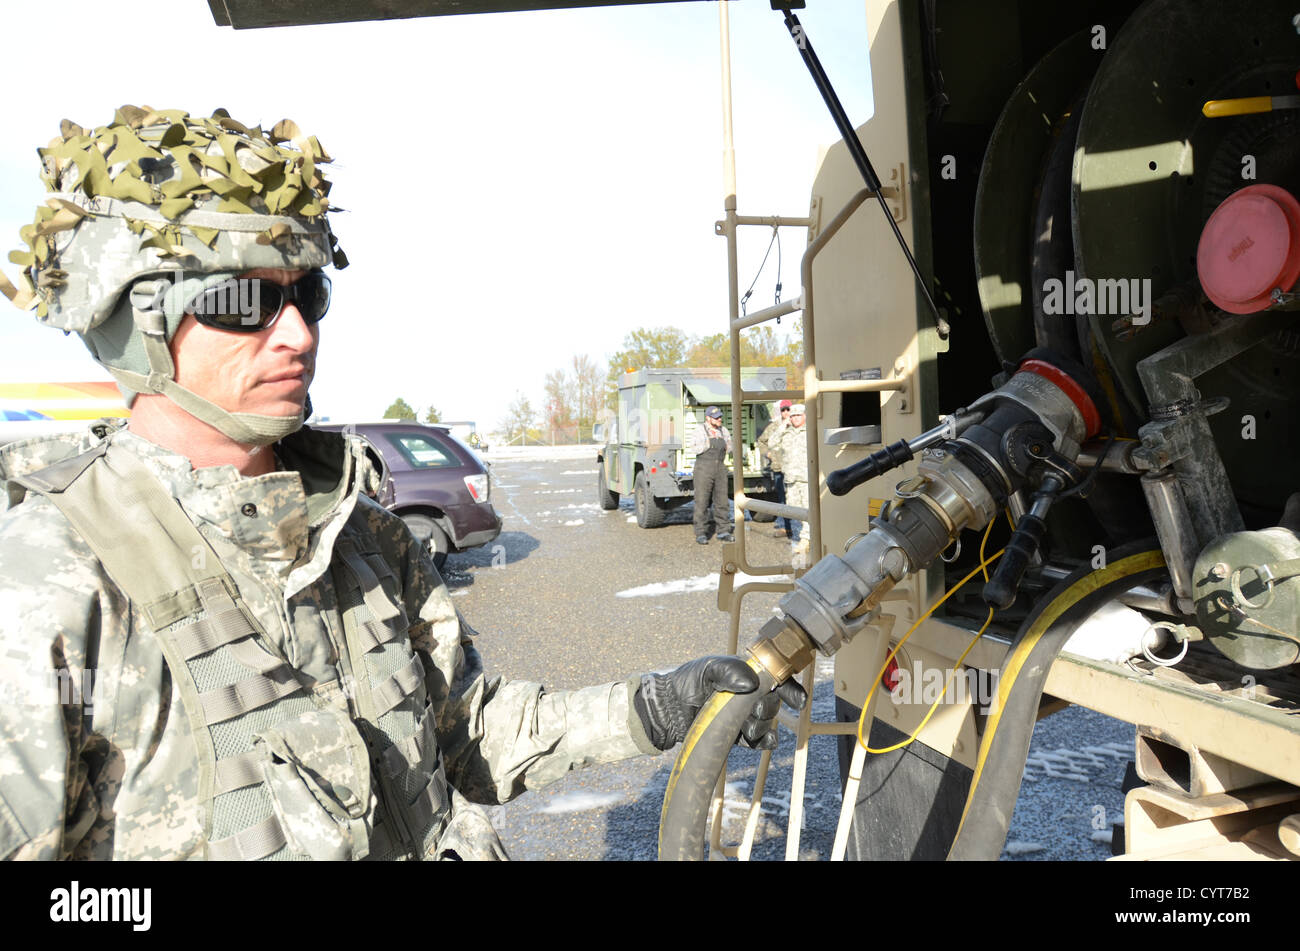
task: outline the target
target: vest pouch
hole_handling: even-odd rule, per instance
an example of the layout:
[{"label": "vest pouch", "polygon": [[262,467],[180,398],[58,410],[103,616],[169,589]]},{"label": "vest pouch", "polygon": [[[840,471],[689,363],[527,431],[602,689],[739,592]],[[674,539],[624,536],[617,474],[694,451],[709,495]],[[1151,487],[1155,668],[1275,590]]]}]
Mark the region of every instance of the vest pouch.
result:
[{"label": "vest pouch", "polygon": [[321,708],[257,733],[254,740],[275,813],[291,849],[319,861],[344,861],[365,859],[370,847],[366,818],[371,794],[370,764],[364,740],[345,712]]},{"label": "vest pouch", "polygon": [[509,857],[485,810],[480,806],[469,801],[453,787],[449,787],[451,794],[451,818],[436,845],[433,856],[434,860],[469,861],[506,861]]}]

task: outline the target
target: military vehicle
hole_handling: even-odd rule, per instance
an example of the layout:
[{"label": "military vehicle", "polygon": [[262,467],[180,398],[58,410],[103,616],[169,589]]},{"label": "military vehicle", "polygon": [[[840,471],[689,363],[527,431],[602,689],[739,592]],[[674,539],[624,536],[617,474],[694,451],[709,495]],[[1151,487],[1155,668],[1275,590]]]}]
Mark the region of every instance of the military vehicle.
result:
[{"label": "military vehicle", "polygon": [[[963,0],[866,0],[875,113],[864,126],[843,114],[792,3],[773,2],[843,135],[823,158],[808,207],[785,217],[743,216],[730,170],[718,230],[729,246],[730,333],[802,309],[806,366],[802,386],[770,395],[808,403],[810,468],[819,482],[803,512],[735,493],[741,509],[806,518],[812,524],[812,566],[752,564],[741,535],[724,551],[720,604],[730,612],[733,650],[741,600],[758,586],[732,586],[736,574],[795,576],[749,654],[765,685],[811,673],[814,654],[834,655],[838,723],[799,722],[788,853],[796,856],[809,736],[840,733],[847,788],[837,856],[993,858],[1001,852],[1035,720],[1072,702],[1136,724],[1139,785],[1127,794],[1124,844],[1130,857],[1285,857],[1294,853],[1300,802],[1300,500],[1296,481],[1300,346],[1293,313],[1300,266],[1300,155],[1296,107],[1297,13],[1280,3],[1224,4],[1203,0],[1108,0],[1061,5]],[[711,805],[746,703],[720,694],[701,711],[670,778],[659,839],[662,858],[747,854],[747,841],[722,843]],[[591,4],[530,2],[209,0],[218,22],[249,26]],[[741,317],[736,269],[736,230],[748,226],[798,228],[808,235],[797,302]],[[997,698],[986,711],[969,699],[917,703],[896,691],[891,666],[998,678]],[[1080,630],[1112,642],[1084,656]],[[732,377],[733,412],[749,397],[738,375]]]},{"label": "military vehicle", "polygon": [[762,498],[773,492],[771,475],[763,471],[756,440],[771,419],[771,401],[761,397],[765,392],[785,389],[786,372],[779,368],[743,369],[741,375],[749,392],[736,412],[732,405],[729,368],[680,368],[676,369],[640,369],[623,375],[618,382],[617,410],[601,427],[596,437],[605,443],[597,455],[597,500],[604,510],[615,510],[622,495],[633,495],[638,526],[649,529],[661,525],[667,512],[694,498],[692,441],[708,406],[717,405],[723,412],[723,424],[732,435],[733,449],[726,462],[734,468],[729,491],[742,482],[747,494]]}]

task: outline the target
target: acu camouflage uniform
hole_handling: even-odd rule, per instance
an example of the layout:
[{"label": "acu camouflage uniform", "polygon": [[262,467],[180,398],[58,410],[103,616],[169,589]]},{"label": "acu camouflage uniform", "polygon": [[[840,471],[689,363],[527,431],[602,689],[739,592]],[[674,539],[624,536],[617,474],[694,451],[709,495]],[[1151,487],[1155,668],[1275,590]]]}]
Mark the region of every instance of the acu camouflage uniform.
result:
[{"label": "acu camouflage uniform", "polygon": [[806,422],[803,427],[796,427],[788,424],[780,431],[777,446],[783,469],[785,483],[787,504],[797,507],[806,508],[808,504],[808,458],[807,449],[808,427]]},{"label": "acu camouflage uniform", "polygon": [[[485,813],[468,803],[501,803],[578,767],[656,752],[630,703],[638,680],[550,694],[537,684],[489,679],[443,582],[402,522],[359,492],[365,450],[352,436],[301,430],[275,446],[282,471],[244,479],[231,465],[193,470],[186,459],[129,433],[99,430],[75,445],[70,440],[30,440],[0,449],[0,477],[11,480],[94,446],[106,451],[93,465],[141,463],[186,521],[199,534],[194,567],[213,552],[230,582],[196,585],[197,602],[167,610],[131,602],[51,498],[7,481],[11,508],[0,522],[0,857],[45,859],[370,858],[504,856]],[[247,683],[274,688],[255,697]]]},{"label": "acu camouflage uniform", "polygon": [[769,466],[773,473],[779,473],[783,471],[780,450],[781,439],[789,423],[779,418],[770,421],[755,442],[769,462]]}]

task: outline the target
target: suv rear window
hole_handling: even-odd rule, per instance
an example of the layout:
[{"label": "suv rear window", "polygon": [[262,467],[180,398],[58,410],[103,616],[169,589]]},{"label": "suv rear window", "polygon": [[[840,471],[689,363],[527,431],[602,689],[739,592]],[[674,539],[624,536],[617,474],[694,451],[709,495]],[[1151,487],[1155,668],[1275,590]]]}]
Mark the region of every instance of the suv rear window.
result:
[{"label": "suv rear window", "polygon": [[411,466],[418,469],[429,468],[458,467],[462,464],[452,453],[431,438],[423,435],[411,433],[390,433],[385,436],[399,451]]}]

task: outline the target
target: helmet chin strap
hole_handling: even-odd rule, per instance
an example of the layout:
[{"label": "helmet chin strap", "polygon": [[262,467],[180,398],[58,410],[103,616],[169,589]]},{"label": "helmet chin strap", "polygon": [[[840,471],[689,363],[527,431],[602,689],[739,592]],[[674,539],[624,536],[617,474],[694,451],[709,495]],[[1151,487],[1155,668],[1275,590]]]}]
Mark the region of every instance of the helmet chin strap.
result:
[{"label": "helmet chin strap", "polygon": [[274,416],[244,413],[232,413],[175,382],[175,366],[167,343],[165,313],[153,305],[154,289],[149,282],[142,282],[131,290],[131,306],[136,329],[140,332],[150,371],[147,376],[117,367],[105,366],[115,379],[124,386],[139,393],[151,393],[163,395],[189,414],[215,428],[224,435],[240,444],[264,446],[274,443],[298,430],[303,424],[305,416],[302,410],[292,416]]}]

